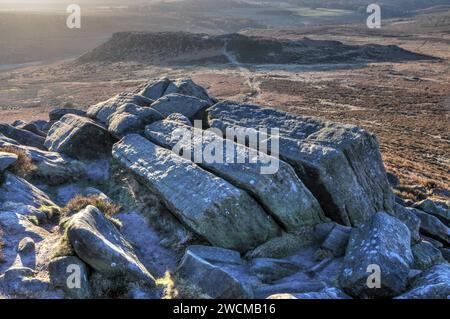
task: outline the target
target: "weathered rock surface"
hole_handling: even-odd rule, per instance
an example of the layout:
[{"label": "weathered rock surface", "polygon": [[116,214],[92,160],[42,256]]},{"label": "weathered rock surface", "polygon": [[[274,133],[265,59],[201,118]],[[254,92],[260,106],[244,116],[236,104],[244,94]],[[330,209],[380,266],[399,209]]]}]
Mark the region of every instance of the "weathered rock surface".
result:
[{"label": "weathered rock surface", "polygon": [[414,209],[407,207],[405,207],[395,202],[394,207],[394,211],[392,215],[404,223],[408,228],[410,230],[412,243],[416,243],[420,242],[421,238],[420,233],[421,220],[414,214]]},{"label": "weathered rock surface", "polygon": [[110,116],[117,111],[118,108],[124,104],[131,103],[140,106],[149,106],[155,101],[141,95],[130,93],[125,92],[115,96],[108,100],[97,104],[92,106],[87,110],[87,114],[90,118],[95,119],[99,121],[104,124],[106,124]]},{"label": "weathered rock surface", "polygon": [[[346,293],[352,296],[361,298],[382,297],[392,297],[400,294],[406,290],[408,275],[411,266],[413,262],[413,258],[410,246],[410,234],[408,228],[398,220],[383,212],[378,212],[372,219],[362,226],[352,230],[344,261],[343,269],[340,278],[340,283]],[[373,270],[368,270],[369,265],[376,265],[380,268],[381,274],[381,287],[376,289],[369,288],[367,284],[368,277]]]},{"label": "weathered rock surface", "polygon": [[195,97],[204,101],[211,105],[217,102],[217,100],[209,95],[205,89],[197,84],[190,78],[183,78],[172,80],[168,78],[161,78],[152,81],[149,83],[139,88],[136,92],[140,95],[144,96],[155,101],[165,95],[172,94],[176,94],[188,96]]},{"label": "weathered rock surface", "polygon": [[414,214],[421,220],[420,231],[424,234],[443,243],[450,245],[450,228],[444,224],[436,217],[416,209],[414,209]]},{"label": "weathered rock surface", "polygon": [[49,150],[67,154],[67,155],[77,159],[90,158],[95,158],[110,152],[114,139],[106,129],[87,118],[82,117],[75,115],[69,114],[62,117],[60,121],[56,122],[51,128],[45,141],[45,145]]},{"label": "weathered rock surface", "polygon": [[205,116],[205,111],[211,104],[204,100],[200,99],[196,97],[172,93],[163,96],[156,101],[151,105],[151,108],[157,111],[166,117],[174,113],[178,113],[182,114],[191,120],[202,120]]},{"label": "weathered rock surface", "polygon": [[177,94],[190,96],[198,98],[207,102],[211,105],[217,102],[214,98],[210,97],[205,89],[197,84],[190,78],[184,78],[178,79],[173,81],[168,85],[164,93],[166,95],[173,93],[177,93]]},{"label": "weathered rock surface", "polygon": [[155,109],[148,107],[141,107],[135,104],[129,103],[121,105],[108,119],[107,122],[108,126],[108,130],[113,134],[118,137],[122,137],[129,133],[143,133],[145,126],[156,121],[162,120],[165,117]]},{"label": "weathered rock surface", "polygon": [[163,96],[167,88],[171,82],[171,80],[167,78],[162,78],[151,82],[143,87],[138,93],[138,94],[153,100],[155,101]]},{"label": "weathered rock surface", "polygon": [[222,264],[226,264],[230,263],[235,264],[239,253],[225,249],[210,247],[195,246],[194,249],[187,249],[179,265],[178,272],[181,276],[199,288],[205,293],[213,298],[222,299],[239,299],[252,298],[253,294],[251,288],[237,276],[225,268]]},{"label": "weathered rock surface", "polygon": [[422,270],[427,269],[437,264],[443,263],[445,261],[440,250],[435,247],[431,244],[425,241],[422,241],[412,247],[412,252],[414,257],[414,261],[413,268]]},{"label": "weathered rock surface", "polygon": [[4,181],[2,185],[0,185],[0,203],[12,202],[13,203],[18,203],[38,208],[42,206],[56,206],[45,193],[40,190],[25,180],[12,174],[8,172],[4,174]]},{"label": "weathered rock surface", "polygon": [[448,226],[450,227],[450,209],[447,208],[442,205],[438,205],[438,204],[428,199],[426,199],[422,201],[413,205],[413,207],[432,215],[438,218],[444,223]]},{"label": "weathered rock surface", "polygon": [[21,144],[27,145],[28,146],[32,146],[41,149],[45,149],[44,144],[45,139],[41,136],[35,134],[29,131],[23,129],[17,128],[13,126],[8,124],[0,123],[0,133],[7,137],[16,141]]},{"label": "weathered rock surface", "polygon": [[83,117],[87,116],[86,112],[82,110],[71,108],[58,108],[49,112],[49,120],[52,121],[58,121],[64,116],[68,114],[72,114],[77,115]]},{"label": "weathered rock surface", "polygon": [[18,156],[12,153],[0,152],[0,173],[1,173],[11,166],[13,164],[18,160]]},{"label": "weathered rock surface", "polygon": [[33,147],[14,144],[4,141],[0,139],[0,147],[7,146],[12,147],[19,150],[24,151],[26,155],[30,157],[35,167],[31,175],[36,179],[44,182],[50,185],[56,185],[67,182],[76,180],[85,177],[86,167],[81,162],[74,160],[55,152],[44,151]]},{"label": "weathered rock surface", "polygon": [[[31,206],[26,206],[19,203],[10,202],[2,203],[0,200],[0,235],[3,245],[1,249],[2,255],[2,262],[0,262],[0,274],[8,268],[12,266],[23,266],[35,269],[38,264],[36,246],[50,235],[44,228],[37,226],[42,222],[43,224],[47,217],[37,209]],[[42,256],[41,261],[46,259],[47,257]]]},{"label": "weathered rock surface", "polygon": [[203,170],[191,162],[166,149],[157,146],[139,135],[128,135],[113,147],[113,156],[121,164],[137,176],[150,191],[158,195],[168,209],[188,227],[214,245],[241,251],[246,251],[275,236],[279,233],[279,228],[269,215],[246,193],[223,180]]},{"label": "weathered rock surface", "polygon": [[0,291],[8,295],[13,298],[46,298],[46,292],[49,288],[48,282],[42,280],[35,277],[36,273],[32,269],[25,267],[13,267],[8,269],[4,274],[0,276]]},{"label": "weathered rock surface", "polygon": [[[193,128],[191,120],[205,118],[205,108],[217,102],[207,92],[189,79],[176,80],[162,79],[140,87],[135,93],[124,93],[90,108],[89,114],[67,109],[57,109],[50,114],[50,121],[16,122],[12,125],[0,125],[0,147],[7,146],[25,152],[36,167],[24,180],[8,171],[18,158],[6,149],[0,155],[0,298],[162,298],[162,292],[153,276],[166,278],[168,272],[174,276],[165,293],[183,296],[183,290],[199,289],[193,295],[217,298],[281,298],[315,299],[378,298],[450,298],[448,203],[428,200],[417,203],[396,200],[389,189],[375,138],[361,129],[248,105],[226,102],[213,106],[209,112],[209,121],[215,130]],[[246,146],[250,139],[223,138],[227,128],[252,128],[280,128],[281,161],[276,160],[277,150],[263,151],[257,162],[251,163],[257,151]],[[98,196],[108,203],[119,203],[123,208],[112,220],[91,205],[68,217],[57,205],[64,205],[77,194]],[[50,152],[30,145],[45,137],[54,151]],[[234,163],[223,164],[226,147],[232,145]],[[210,156],[199,163],[191,143]],[[379,266],[381,289],[371,289],[377,271]],[[264,175],[263,165],[276,164],[276,170]],[[181,129],[188,137],[189,143],[176,133]],[[273,137],[267,141],[270,147],[276,144]],[[80,288],[73,287],[79,278]],[[72,275],[80,270],[81,277]],[[324,211],[334,222],[324,217]]]},{"label": "weathered rock surface", "polygon": [[402,295],[397,298],[402,299],[448,299],[450,295],[450,264],[447,263],[443,264],[437,265],[429,269],[419,276],[414,282],[411,290]]},{"label": "weathered rock surface", "polygon": [[177,123],[183,124],[187,126],[193,126],[192,122],[184,115],[180,113],[172,113],[165,119],[168,121],[179,122]]},{"label": "weathered rock surface", "polygon": [[[176,122],[166,120],[150,124],[146,129],[146,137],[157,144],[169,149],[183,150],[183,157],[195,161],[203,168],[226,180],[232,184],[245,190],[254,196],[272,216],[289,231],[294,231],[303,226],[314,225],[325,221],[326,219],[318,202],[298,178],[292,168],[286,163],[268,155],[261,153],[257,154],[247,147],[225,140],[213,132],[192,128]],[[191,145],[199,145],[204,155],[200,160],[196,159],[196,151]],[[205,158],[205,154],[210,155],[211,159]]]},{"label": "weathered rock surface", "polygon": [[152,288],[155,284],[154,279],[152,276],[137,258],[131,246],[112,223],[106,219],[98,209],[92,206],[88,206],[83,210],[73,216],[70,221],[67,227],[67,235],[70,243],[78,257],[94,269],[106,277],[123,279],[124,281],[139,282]]},{"label": "weathered rock surface", "polygon": [[272,109],[268,109],[253,105],[241,104],[230,102],[221,102],[208,109],[209,124],[225,133],[228,128],[235,129],[241,127],[254,129],[263,128],[278,128],[280,133],[280,158],[293,165],[302,180],[319,200],[328,216],[343,224],[357,226],[368,220],[375,212],[383,210],[392,211],[394,198],[389,185],[379,150],[378,143],[374,136],[365,131],[354,126],[323,122],[316,118],[296,116]]}]

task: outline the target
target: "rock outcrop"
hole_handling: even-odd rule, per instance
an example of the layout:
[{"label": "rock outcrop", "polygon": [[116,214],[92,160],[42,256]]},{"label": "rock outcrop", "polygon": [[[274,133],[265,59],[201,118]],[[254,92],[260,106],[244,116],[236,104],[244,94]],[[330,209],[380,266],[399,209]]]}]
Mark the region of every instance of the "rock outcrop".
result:
[{"label": "rock outcrop", "polygon": [[268,109],[253,105],[242,104],[231,102],[223,102],[215,105],[208,110],[209,123],[211,127],[217,128],[225,134],[230,130],[243,128],[254,129],[270,129],[275,128],[279,130],[279,154],[281,159],[291,164],[296,170],[297,174],[320,202],[327,215],[338,222],[351,226],[358,226],[365,222],[375,213],[382,210],[393,211],[393,198],[381,157],[378,144],[374,136],[363,130],[353,126],[324,122],[314,118],[297,116],[272,109]]},{"label": "rock outcrop", "polygon": [[449,298],[449,232],[448,204],[427,199],[417,203],[403,201],[392,194],[375,137],[362,129],[249,105],[230,102],[219,103],[189,78],[174,80],[162,78],[93,106],[86,112],[60,108],[50,113],[50,121],[41,120],[0,125],[0,298],[259,298],[282,299],[415,298]]}]

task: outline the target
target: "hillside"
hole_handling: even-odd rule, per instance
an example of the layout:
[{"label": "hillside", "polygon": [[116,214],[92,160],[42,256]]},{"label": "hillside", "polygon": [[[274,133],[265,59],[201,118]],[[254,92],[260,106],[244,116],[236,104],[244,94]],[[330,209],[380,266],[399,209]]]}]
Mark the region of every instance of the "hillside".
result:
[{"label": "hillside", "polygon": [[394,45],[385,46],[376,44],[358,45],[347,45],[337,41],[315,40],[304,38],[300,40],[290,40],[250,36],[239,34],[216,35],[199,34],[183,32],[158,32],[154,33],[132,32],[121,32],[113,35],[109,41],[79,58],[78,61],[82,63],[108,61],[114,62],[121,61],[138,61],[153,64],[168,64],[172,63],[181,64],[229,63],[282,64],[326,64],[401,61],[430,59],[430,57],[408,51]]}]

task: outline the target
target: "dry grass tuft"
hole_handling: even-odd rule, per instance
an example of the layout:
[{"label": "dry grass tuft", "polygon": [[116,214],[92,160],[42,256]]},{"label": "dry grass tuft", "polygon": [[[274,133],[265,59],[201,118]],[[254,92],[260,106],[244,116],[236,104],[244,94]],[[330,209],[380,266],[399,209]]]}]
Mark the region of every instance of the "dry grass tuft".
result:
[{"label": "dry grass tuft", "polygon": [[11,153],[18,156],[18,160],[11,166],[10,171],[16,175],[24,178],[28,176],[33,173],[36,169],[36,167],[33,163],[31,157],[24,151],[20,149],[13,146],[5,146],[0,148],[1,152]]},{"label": "dry grass tuft", "polygon": [[156,280],[156,284],[164,287],[163,299],[212,299],[210,296],[202,292],[200,288],[196,286],[175,274],[173,275],[167,271],[164,277]]},{"label": "dry grass tuft", "polygon": [[71,256],[75,255],[75,254],[71,245],[69,241],[67,233],[68,231],[68,227],[69,223],[67,222],[62,225],[64,232],[53,255],[53,258],[63,257],[67,256]]},{"label": "dry grass tuft", "polygon": [[96,195],[90,196],[85,197],[85,196],[78,195],[67,204],[61,211],[63,216],[70,216],[77,213],[81,210],[90,205],[97,207],[106,217],[111,217],[120,211],[121,206],[110,202]]}]

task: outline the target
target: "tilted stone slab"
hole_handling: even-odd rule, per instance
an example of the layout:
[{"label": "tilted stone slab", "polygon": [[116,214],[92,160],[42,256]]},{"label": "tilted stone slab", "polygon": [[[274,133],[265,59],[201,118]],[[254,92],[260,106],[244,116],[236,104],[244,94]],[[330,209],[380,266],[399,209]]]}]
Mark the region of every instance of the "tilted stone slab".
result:
[{"label": "tilted stone slab", "polygon": [[[313,225],[324,222],[326,219],[319,204],[310,192],[298,178],[292,168],[286,163],[263,153],[259,153],[256,163],[251,163],[250,158],[257,153],[242,145],[224,139],[211,131],[193,128],[177,122],[164,120],[154,123],[146,127],[145,136],[157,144],[169,149],[174,149],[175,146],[184,149],[183,157],[194,161],[195,151],[191,145],[199,145],[203,154],[215,152],[223,155],[219,158],[211,159],[203,158],[197,165],[223,178],[232,184],[247,191],[255,197],[269,213],[289,231],[299,230],[303,226]],[[234,154],[227,160],[227,153]],[[185,139],[189,135],[193,139]],[[244,160],[238,161],[239,157]]]},{"label": "tilted stone slab", "polygon": [[44,144],[45,139],[41,136],[35,134],[27,130],[18,128],[8,124],[0,123],[0,133],[5,136],[16,141],[21,144],[34,147],[41,149],[45,149]]},{"label": "tilted stone slab", "polygon": [[207,109],[210,126],[220,129],[224,134],[227,129],[246,128],[254,129],[265,128],[278,128],[280,133],[280,157],[292,165],[296,170],[298,175],[319,201],[327,214],[338,222],[353,226],[360,225],[378,211],[382,210],[393,211],[393,196],[389,186],[380,153],[378,144],[374,136],[365,131],[354,126],[325,122],[313,117],[304,117],[254,105],[240,104],[233,102],[221,102]]},{"label": "tilted stone slab", "polygon": [[52,126],[45,141],[45,146],[50,150],[66,154],[74,158],[80,159],[85,158],[94,158],[105,153],[109,153],[115,140],[111,134],[107,130],[90,119],[71,114],[69,114],[64,116]]},{"label": "tilted stone slab", "polygon": [[172,81],[170,79],[166,78],[161,78],[161,79],[153,81],[146,85],[141,88],[138,92],[138,94],[156,101],[158,99],[164,95],[164,93],[169,85]]},{"label": "tilted stone slab", "polygon": [[232,249],[245,252],[278,235],[281,230],[271,217],[245,192],[235,187],[224,180],[205,171],[190,161],[183,158],[168,150],[156,145],[139,135],[132,134],[125,137],[113,147],[113,157],[123,166],[131,171],[152,193],[156,194],[170,211],[189,228],[215,246]]},{"label": "tilted stone slab", "polygon": [[94,269],[107,277],[122,277],[132,282],[137,281],[141,282],[151,287],[155,285],[153,277],[139,260],[136,255],[132,247],[117,229],[112,222],[105,218],[105,217],[95,206],[88,206],[73,216],[68,223],[67,230],[67,237],[77,256]]}]

